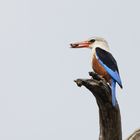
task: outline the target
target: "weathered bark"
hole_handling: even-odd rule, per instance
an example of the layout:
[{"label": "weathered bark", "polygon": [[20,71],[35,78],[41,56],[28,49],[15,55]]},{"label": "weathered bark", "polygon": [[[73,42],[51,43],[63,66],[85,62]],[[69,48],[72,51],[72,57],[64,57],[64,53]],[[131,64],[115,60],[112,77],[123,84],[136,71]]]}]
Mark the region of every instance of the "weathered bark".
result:
[{"label": "weathered bark", "polygon": [[130,135],[126,140],[140,140],[140,129],[137,130]]},{"label": "weathered bark", "polygon": [[[93,79],[79,79],[75,80],[76,83],[79,87],[84,86],[89,90],[90,90],[95,97],[97,104],[99,108],[99,117],[100,129],[99,140],[122,140],[121,120],[121,118],[120,111],[118,103],[117,104],[114,108],[113,104],[112,106],[111,91],[110,87],[105,80],[95,73],[91,72],[88,74],[93,77],[91,78]],[[138,129],[129,136],[126,140],[140,140],[140,129]]]},{"label": "weathered bark", "polygon": [[115,107],[112,105],[111,94],[110,86],[107,84],[105,80],[96,74],[92,72],[89,72],[90,76],[92,76],[92,79],[79,79],[75,80],[76,83],[79,87],[84,86],[89,90],[90,90],[95,97],[99,108],[99,113],[100,129],[99,140],[122,140],[121,120],[120,111],[118,103],[117,104]]}]

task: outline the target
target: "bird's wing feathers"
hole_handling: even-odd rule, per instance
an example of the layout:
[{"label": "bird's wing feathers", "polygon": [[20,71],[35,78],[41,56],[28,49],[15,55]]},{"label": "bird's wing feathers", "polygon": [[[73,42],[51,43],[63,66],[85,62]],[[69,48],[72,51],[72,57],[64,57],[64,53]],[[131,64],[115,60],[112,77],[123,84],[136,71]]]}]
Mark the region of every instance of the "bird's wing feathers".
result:
[{"label": "bird's wing feathers", "polygon": [[108,52],[98,47],[95,49],[97,58],[99,61],[99,62],[105,69],[108,73],[120,86],[122,89],[122,84],[121,79],[120,77],[118,68],[116,60],[114,58],[111,53]]}]

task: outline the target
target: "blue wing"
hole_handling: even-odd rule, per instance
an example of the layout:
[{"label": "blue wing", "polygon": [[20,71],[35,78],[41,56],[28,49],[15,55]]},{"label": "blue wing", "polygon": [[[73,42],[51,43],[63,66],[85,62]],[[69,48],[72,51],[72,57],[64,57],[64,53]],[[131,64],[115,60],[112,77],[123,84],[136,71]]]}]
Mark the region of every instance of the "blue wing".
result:
[{"label": "blue wing", "polygon": [[95,51],[96,51],[96,55],[99,62],[105,69],[112,78],[113,79],[119,84],[122,89],[122,84],[121,79],[120,77],[118,68],[116,60],[114,58],[111,53],[108,52],[98,47],[97,47]]}]

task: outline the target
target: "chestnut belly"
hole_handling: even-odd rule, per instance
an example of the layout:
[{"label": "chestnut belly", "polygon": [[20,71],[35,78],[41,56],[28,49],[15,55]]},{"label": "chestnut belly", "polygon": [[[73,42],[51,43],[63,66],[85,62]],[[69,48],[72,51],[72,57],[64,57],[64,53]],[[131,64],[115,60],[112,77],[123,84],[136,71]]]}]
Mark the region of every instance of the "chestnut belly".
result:
[{"label": "chestnut belly", "polygon": [[98,58],[97,60],[95,56],[94,55],[92,62],[92,67],[95,72],[96,73],[103,77],[106,81],[110,83],[110,79],[111,79],[110,75],[107,73],[103,66],[99,63]]}]

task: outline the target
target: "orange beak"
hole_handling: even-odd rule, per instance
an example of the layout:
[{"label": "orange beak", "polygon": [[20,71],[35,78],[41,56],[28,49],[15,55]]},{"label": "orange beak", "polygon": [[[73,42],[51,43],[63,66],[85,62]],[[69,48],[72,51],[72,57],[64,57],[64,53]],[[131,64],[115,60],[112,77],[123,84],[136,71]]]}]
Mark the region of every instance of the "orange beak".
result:
[{"label": "orange beak", "polygon": [[87,41],[83,41],[85,42],[73,43],[70,44],[71,48],[89,48],[90,44],[91,43]]}]

